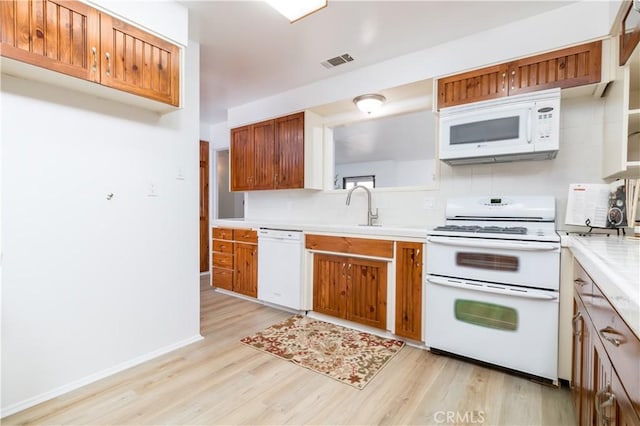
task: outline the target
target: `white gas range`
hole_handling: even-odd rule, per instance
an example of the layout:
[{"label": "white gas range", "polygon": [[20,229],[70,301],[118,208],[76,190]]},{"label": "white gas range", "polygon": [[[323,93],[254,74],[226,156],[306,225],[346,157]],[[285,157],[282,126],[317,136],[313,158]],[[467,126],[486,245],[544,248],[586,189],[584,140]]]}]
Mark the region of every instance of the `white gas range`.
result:
[{"label": "white gas range", "polygon": [[553,197],[531,197],[507,196],[503,197],[469,197],[448,199],[446,209],[447,225],[430,230],[427,235],[427,281],[425,295],[425,342],[430,348],[452,353],[526,373],[557,382],[558,315],[560,248],[560,239],[555,230],[555,201]]}]

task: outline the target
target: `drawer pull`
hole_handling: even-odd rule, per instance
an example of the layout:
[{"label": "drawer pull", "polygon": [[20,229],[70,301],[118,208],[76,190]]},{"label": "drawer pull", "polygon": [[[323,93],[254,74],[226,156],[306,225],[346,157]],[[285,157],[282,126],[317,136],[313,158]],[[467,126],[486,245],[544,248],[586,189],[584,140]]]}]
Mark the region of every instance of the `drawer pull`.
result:
[{"label": "drawer pull", "polygon": [[582,333],[581,332],[577,330],[577,323],[582,316],[582,312],[578,312],[573,316],[572,321],[572,326],[574,335],[578,336]]},{"label": "drawer pull", "polygon": [[613,337],[611,336],[606,334],[612,334],[623,337],[622,336],[618,331],[609,326],[608,326],[604,328],[599,330],[599,335],[604,339],[608,341],[617,347],[624,343],[626,341],[622,338]]},{"label": "drawer pull", "polygon": [[577,285],[583,286],[587,284],[586,281],[580,278],[576,278],[575,280],[574,278],[574,283],[579,284]]}]

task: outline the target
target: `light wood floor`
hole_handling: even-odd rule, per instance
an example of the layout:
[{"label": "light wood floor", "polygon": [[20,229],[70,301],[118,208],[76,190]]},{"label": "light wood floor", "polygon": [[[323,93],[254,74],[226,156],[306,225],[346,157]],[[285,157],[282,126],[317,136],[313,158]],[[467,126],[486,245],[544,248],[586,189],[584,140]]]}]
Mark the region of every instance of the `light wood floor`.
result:
[{"label": "light wood floor", "polygon": [[344,425],[387,424],[575,425],[569,390],[537,384],[526,379],[407,346],[382,370],[364,390],[358,390],[241,344],[239,339],[286,318],[288,313],[214,292],[203,279],[201,286],[201,329],[204,340],[4,419],[1,424],[112,424],[321,424]]}]

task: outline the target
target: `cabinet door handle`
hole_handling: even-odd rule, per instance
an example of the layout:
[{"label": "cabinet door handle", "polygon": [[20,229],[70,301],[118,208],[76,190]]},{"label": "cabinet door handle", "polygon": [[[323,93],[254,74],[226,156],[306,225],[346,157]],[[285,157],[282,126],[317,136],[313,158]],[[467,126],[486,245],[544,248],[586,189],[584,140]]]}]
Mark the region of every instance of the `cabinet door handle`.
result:
[{"label": "cabinet door handle", "polygon": [[502,91],[504,92],[506,89],[506,73],[503,72],[502,75]]},{"label": "cabinet door handle", "polygon": [[111,67],[110,58],[111,56],[109,52],[106,52],[105,55],[106,61],[107,59],[107,64],[106,75],[109,76],[111,75]]},{"label": "cabinet door handle", "polygon": [[278,184],[278,174],[274,174],[274,186],[277,186]]},{"label": "cabinet door handle", "polygon": [[575,280],[574,278],[574,283],[579,284],[577,285],[583,286],[587,284],[586,281],[580,278],[576,278]]},{"label": "cabinet door handle", "polygon": [[608,341],[617,347],[624,343],[625,341],[626,340],[620,338],[614,337],[607,335],[607,333],[609,334],[613,334],[618,336],[622,336],[618,331],[613,328],[609,326],[606,327],[598,331],[599,335],[604,339]]},{"label": "cabinet door handle", "polygon": [[573,316],[572,321],[572,327],[574,335],[578,336],[581,334],[580,333],[577,329],[577,324],[578,320],[582,317],[582,313],[580,312],[578,312]]},{"label": "cabinet door handle", "polygon": [[[615,400],[615,396],[611,389],[610,383],[607,383],[607,386],[596,393],[594,397],[595,402],[595,406],[597,417],[597,425],[608,426],[610,425],[610,419],[606,415],[603,409],[613,406]],[[600,399],[604,396],[608,397],[604,402],[600,403]]]},{"label": "cabinet door handle", "polygon": [[93,60],[92,71],[96,71],[97,69],[97,50],[95,46],[91,48],[91,49]]},{"label": "cabinet door handle", "polygon": [[511,75],[511,90],[515,90],[515,77],[516,71],[514,70],[512,70]]}]

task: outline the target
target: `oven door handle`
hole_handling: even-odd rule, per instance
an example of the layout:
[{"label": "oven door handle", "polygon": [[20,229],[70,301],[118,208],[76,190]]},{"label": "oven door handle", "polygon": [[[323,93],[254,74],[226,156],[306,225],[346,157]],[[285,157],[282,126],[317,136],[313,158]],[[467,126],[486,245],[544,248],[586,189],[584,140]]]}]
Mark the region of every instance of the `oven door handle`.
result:
[{"label": "oven door handle", "polygon": [[466,239],[431,236],[427,238],[427,242],[438,244],[460,247],[513,250],[528,251],[559,251],[558,245],[554,243],[519,242],[520,241],[495,241],[484,239],[480,239],[477,241]]},{"label": "oven door handle", "polygon": [[511,297],[517,297],[530,299],[547,300],[557,300],[559,296],[535,292],[528,290],[511,290],[504,288],[500,288],[492,287],[486,284],[475,284],[467,283],[463,281],[457,282],[441,278],[433,277],[427,278],[427,282],[432,284],[449,287],[458,288],[466,290],[481,292],[499,294],[505,295]]}]

